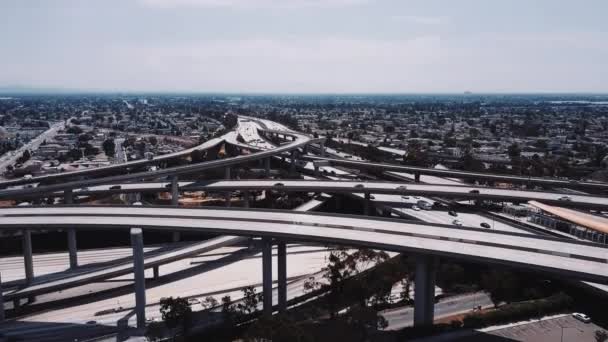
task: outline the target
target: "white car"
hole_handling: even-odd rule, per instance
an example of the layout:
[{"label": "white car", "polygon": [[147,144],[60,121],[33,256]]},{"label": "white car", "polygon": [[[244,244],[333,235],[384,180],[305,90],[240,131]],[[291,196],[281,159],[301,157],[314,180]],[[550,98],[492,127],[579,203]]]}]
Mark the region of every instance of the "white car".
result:
[{"label": "white car", "polygon": [[420,211],[421,210],[418,206],[414,205],[413,204],[412,209],[415,211]]},{"label": "white car", "polygon": [[570,201],[572,200],[571,197],[567,196],[563,196],[561,197],[557,200],[564,201]]},{"label": "white car", "polygon": [[572,313],[572,316],[577,319],[585,323],[589,323],[591,322],[591,318],[585,314],[583,313]]},{"label": "white car", "polygon": [[201,301],[197,298],[190,298],[187,300],[189,305],[192,305],[201,304]]},{"label": "white car", "polygon": [[459,220],[453,220],[452,223],[453,224],[457,226],[461,226],[463,225],[461,221]]}]

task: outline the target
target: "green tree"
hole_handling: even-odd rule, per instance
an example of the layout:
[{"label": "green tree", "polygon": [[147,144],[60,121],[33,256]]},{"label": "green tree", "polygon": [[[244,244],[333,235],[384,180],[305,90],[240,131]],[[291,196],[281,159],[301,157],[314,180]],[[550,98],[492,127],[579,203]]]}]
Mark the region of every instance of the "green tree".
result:
[{"label": "green tree", "polygon": [[103,142],[102,147],[107,157],[113,157],[115,154],[115,148],[116,148],[114,139],[107,139]]},{"label": "green tree", "polygon": [[248,286],[242,289],[243,295],[243,303],[238,303],[237,307],[242,313],[246,314],[250,314],[256,311],[259,304],[261,300],[262,294],[258,294],[253,286]]},{"label": "green tree", "polygon": [[483,275],[481,281],[482,287],[489,292],[492,302],[496,308],[502,302],[509,303],[515,299],[520,289],[520,281],[514,273],[502,270],[493,270],[488,273]]},{"label": "green tree", "polygon": [[187,331],[191,323],[192,311],[188,302],[187,299],[178,297],[175,298],[171,297],[160,299],[160,312],[165,323],[171,330],[181,326],[184,331]]}]

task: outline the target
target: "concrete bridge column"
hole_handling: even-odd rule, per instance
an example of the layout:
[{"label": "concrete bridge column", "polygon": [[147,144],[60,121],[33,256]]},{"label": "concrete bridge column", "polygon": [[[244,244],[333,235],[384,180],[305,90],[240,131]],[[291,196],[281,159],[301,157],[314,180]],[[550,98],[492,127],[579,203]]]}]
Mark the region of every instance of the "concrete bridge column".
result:
[{"label": "concrete bridge column", "polygon": [[179,184],[178,177],[176,176],[172,176],[171,179],[171,205],[176,206],[180,205],[179,204]]},{"label": "concrete bridge column", "polygon": [[425,326],[429,326],[433,324],[434,314],[435,275],[435,267],[436,262],[435,258],[430,256],[420,255],[416,259],[415,283],[414,292],[414,327]]},{"label": "concrete bridge column", "polygon": [[420,172],[416,172],[414,173],[415,183],[420,183]]},{"label": "concrete bridge column", "polygon": [[161,266],[154,266],[153,269],[153,279],[158,279],[159,277],[160,272],[159,271],[159,267]]},{"label": "concrete bridge column", "polygon": [[319,167],[318,165],[314,165],[314,175],[315,177],[319,177]]},{"label": "concrete bridge column", "polygon": [[244,193],[243,198],[244,196],[244,208],[249,208],[250,206],[250,192],[249,190],[245,190]]},{"label": "concrete bridge column", "polygon": [[231,194],[230,192],[226,192],[225,195],[225,207],[230,207],[231,205]]},{"label": "concrete bridge column", "polygon": [[22,230],[22,244],[24,259],[24,264],[26,280],[26,284],[30,285],[32,283],[34,276],[33,263],[32,248],[31,235],[31,231],[26,229],[27,230]]},{"label": "concrete bridge column", "polygon": [[278,307],[280,312],[285,312],[287,309],[287,282],[286,253],[286,244],[283,240],[277,244],[278,272]]},{"label": "concrete bridge column", "polygon": [[5,318],[4,303],[4,301],[2,289],[1,272],[0,274],[0,324],[4,322]]},{"label": "concrete bridge column", "polygon": [[271,171],[270,164],[270,157],[264,159],[265,169],[265,175],[268,179],[270,176],[270,169]]},{"label": "concrete bridge column", "polygon": [[225,178],[226,180],[230,180],[231,178],[231,168],[232,167],[229,166],[225,167]]},{"label": "concrete bridge column", "polygon": [[365,192],[364,211],[364,215],[369,216],[367,215],[371,215],[371,195],[369,192]]},{"label": "concrete bridge column", "polygon": [[296,164],[297,154],[297,150],[293,150],[292,152],[291,150],[290,161],[290,174],[295,174],[296,170]]},{"label": "concrete bridge column", "polygon": [[[176,207],[179,206],[179,181],[178,176],[172,176],[171,179],[171,205]],[[177,242],[181,240],[181,236],[180,232],[173,232],[172,235],[172,240],[173,242]]]},{"label": "concrete bridge column", "polygon": [[133,253],[134,269],[134,276],[135,280],[134,287],[136,303],[136,307],[135,309],[137,320],[137,328],[141,329],[145,327],[145,309],[146,303],[144,263],[143,242],[143,234],[141,228],[132,228],[130,232],[131,234],[131,241]]},{"label": "concrete bridge column", "polygon": [[74,268],[78,267],[77,250],[77,241],[76,230],[72,228],[71,228],[67,230],[68,244],[69,256],[70,268]]},{"label": "concrete bridge column", "polygon": [[269,238],[262,238],[262,253],[263,271],[262,269],[263,277],[263,314],[267,316],[272,316],[272,249],[272,240]]},{"label": "concrete bridge column", "polygon": [[321,142],[320,145],[320,155],[321,157],[325,157],[325,146],[324,142]]},{"label": "concrete bridge column", "polygon": [[[77,248],[77,241],[76,232],[74,228],[69,228],[67,231],[68,247],[70,268],[74,268],[78,267]],[[73,204],[73,193],[71,189],[69,189],[64,191],[64,200],[65,204]]]}]

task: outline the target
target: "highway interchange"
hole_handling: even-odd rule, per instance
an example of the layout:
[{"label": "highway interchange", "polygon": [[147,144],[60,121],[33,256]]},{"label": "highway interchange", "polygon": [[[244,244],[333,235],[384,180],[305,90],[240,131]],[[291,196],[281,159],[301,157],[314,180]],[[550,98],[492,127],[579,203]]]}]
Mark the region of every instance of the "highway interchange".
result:
[{"label": "highway interchange", "polygon": [[[384,182],[340,181],[326,181],[314,179],[305,181],[293,180],[229,180],[204,183],[179,182],[179,191],[201,190],[212,191],[243,190],[269,190],[348,194],[363,199],[366,192],[375,196],[369,200],[379,207],[385,206],[430,223],[366,217],[285,212],[268,210],[194,209],[163,207],[25,207],[0,209],[0,229],[28,229],[73,227],[77,229],[142,228],[158,230],[175,230],[220,233],[224,239],[236,236],[285,238],[299,242],[372,247],[391,251],[450,257],[486,263],[505,265],[600,283],[608,284],[607,255],[605,248],[589,243],[534,236],[500,222],[492,223],[493,230],[456,227],[447,223],[451,218],[446,211],[415,211],[411,208],[419,199],[433,201],[430,197],[447,197],[455,199],[481,199],[513,201],[525,201],[532,199],[552,204],[604,209],[608,201],[604,196],[568,195],[569,200],[560,199],[565,194],[548,191],[529,191],[455,185],[438,185]],[[126,183],[132,181],[182,175],[214,168],[228,167],[249,161],[279,156],[319,140],[314,140],[267,120],[248,118],[238,120],[245,143],[235,142],[242,148],[249,146],[253,154],[195,165],[148,172],[76,181],[30,189],[9,189],[0,191],[0,197],[9,198],[39,194],[55,194],[59,191],[72,190],[77,195],[146,191],[167,191],[166,182]],[[449,170],[439,171],[407,167],[383,166],[381,168],[416,178],[412,172],[421,172],[423,181],[438,175],[462,178],[463,174]],[[292,141],[278,147],[267,144],[258,131],[268,134],[280,134],[292,136]],[[467,226],[478,227],[481,219],[488,221],[477,214],[459,213],[459,217]],[[569,186],[574,184],[560,180],[532,179],[535,184]],[[104,279],[124,275],[125,267],[119,265],[114,268],[124,273],[106,273],[102,270]],[[306,210],[322,204],[323,200],[313,199],[302,207]],[[352,161],[330,159],[331,165],[353,166]],[[210,148],[226,140],[221,138],[194,148]],[[379,167],[378,164],[355,161],[362,168]],[[576,187],[603,187],[594,183],[576,183]],[[23,184],[30,181],[19,180],[0,184],[4,186]],[[290,297],[302,292],[289,286]],[[97,175],[98,171],[85,172],[77,175]],[[57,289],[56,284],[48,283],[47,289]],[[184,151],[168,158],[187,155]],[[114,185],[120,185],[120,189],[109,190]],[[312,163],[308,161],[306,169],[312,169]],[[228,140],[236,140],[234,132]],[[138,161],[144,165],[152,161]],[[155,310],[147,309],[152,316]],[[39,182],[45,179],[36,179],[32,182]],[[67,281],[78,280],[75,276]],[[380,221],[382,229],[377,229]],[[84,285],[76,282],[71,285]],[[481,178],[495,180],[499,178]]]}]

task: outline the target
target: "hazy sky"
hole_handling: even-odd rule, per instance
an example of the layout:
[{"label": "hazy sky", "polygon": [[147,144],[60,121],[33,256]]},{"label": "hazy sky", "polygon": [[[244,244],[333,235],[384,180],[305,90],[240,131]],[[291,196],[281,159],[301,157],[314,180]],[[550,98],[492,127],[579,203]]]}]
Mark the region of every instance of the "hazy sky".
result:
[{"label": "hazy sky", "polygon": [[155,91],[246,92],[462,92],[466,90],[477,92],[608,92],[608,0],[223,0],[0,0],[0,86],[57,87],[73,89]]}]

